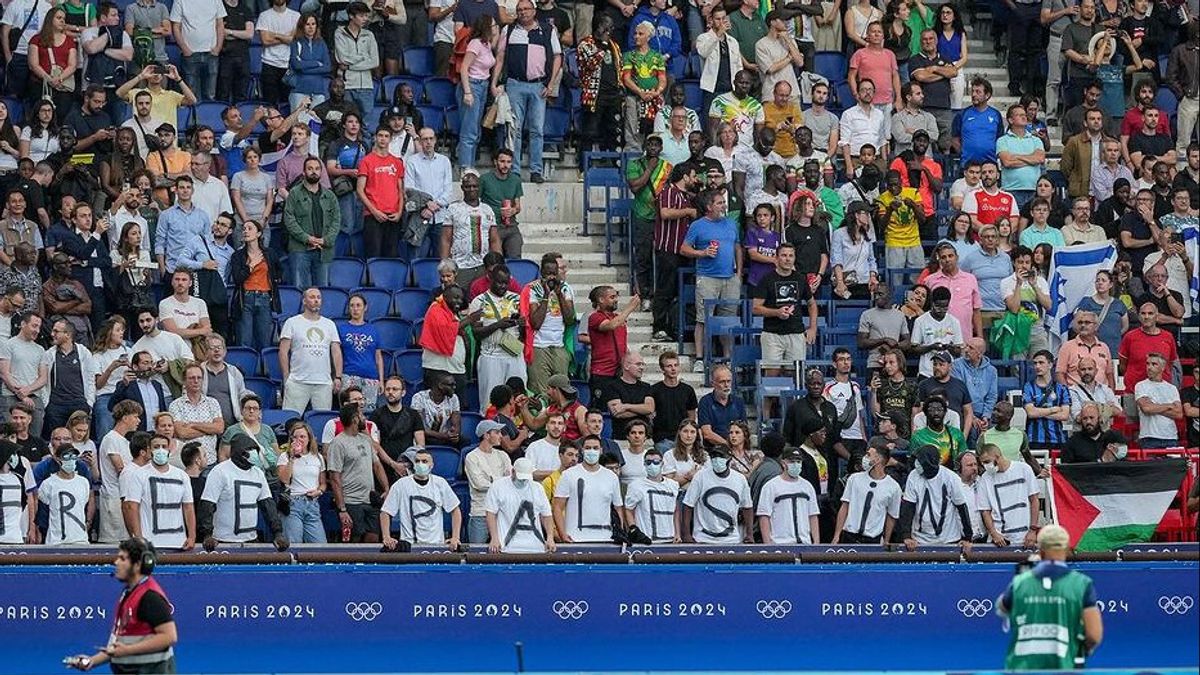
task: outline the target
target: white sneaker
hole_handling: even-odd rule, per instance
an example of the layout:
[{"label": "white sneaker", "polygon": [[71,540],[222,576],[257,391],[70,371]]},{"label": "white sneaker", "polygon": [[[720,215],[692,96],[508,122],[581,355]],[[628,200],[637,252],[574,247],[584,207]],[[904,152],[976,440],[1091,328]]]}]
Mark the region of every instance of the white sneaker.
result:
[{"label": "white sneaker", "polygon": [[692,372],[697,373],[705,374],[705,365],[703,361],[698,359],[693,362]]},{"label": "white sneaker", "polygon": [[647,312],[651,311],[652,303],[651,305],[651,300],[647,299],[643,299],[641,303],[641,312]]},{"label": "white sneaker", "polygon": [[652,339],[656,342],[672,342],[674,341],[666,331],[660,330],[655,332]]}]

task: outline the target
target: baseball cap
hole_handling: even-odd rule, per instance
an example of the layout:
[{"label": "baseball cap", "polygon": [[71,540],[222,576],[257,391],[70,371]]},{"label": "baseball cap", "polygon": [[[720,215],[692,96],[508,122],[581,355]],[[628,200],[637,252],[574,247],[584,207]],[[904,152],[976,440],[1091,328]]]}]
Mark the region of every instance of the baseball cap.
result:
[{"label": "baseball cap", "polygon": [[532,480],[534,469],[532,461],[528,458],[522,457],[513,462],[514,477],[518,480]]},{"label": "baseball cap", "polygon": [[846,217],[851,217],[860,212],[864,212],[871,213],[871,208],[865,201],[859,200],[855,200],[848,205],[846,212]]},{"label": "baseball cap", "polygon": [[788,448],[783,452],[782,459],[790,461],[799,461],[804,459],[804,452],[798,448]]},{"label": "baseball cap", "polygon": [[576,388],[572,385],[568,377],[563,374],[557,374],[550,377],[547,382],[548,386],[558,389],[567,394],[576,394],[577,392]]},{"label": "baseball cap", "polygon": [[949,351],[945,350],[937,350],[931,353],[931,360],[940,360],[947,363],[953,363],[953,358]]},{"label": "baseball cap", "polygon": [[57,457],[61,460],[67,460],[76,459],[80,456],[80,452],[74,445],[64,445],[59,448],[57,452]]},{"label": "baseball cap", "polygon": [[912,133],[912,138],[914,139],[920,136],[926,138],[927,140],[930,139],[930,135],[926,130],[922,129],[918,129]]},{"label": "baseball cap", "polygon": [[814,418],[807,418],[802,424],[801,429],[801,433],[806,437],[823,429],[824,429],[824,425],[821,421]]},{"label": "baseball cap", "polygon": [[477,423],[476,430],[476,436],[481,438],[484,435],[489,432],[503,430],[506,426],[496,421],[484,419]]},{"label": "baseball cap", "polygon": [[155,133],[175,133],[176,131],[175,127],[171,123],[164,122],[155,129]]},{"label": "baseball cap", "polygon": [[1039,548],[1044,550],[1061,549],[1069,549],[1070,537],[1069,532],[1062,526],[1055,524],[1049,524],[1042,527],[1038,533],[1037,540]]}]

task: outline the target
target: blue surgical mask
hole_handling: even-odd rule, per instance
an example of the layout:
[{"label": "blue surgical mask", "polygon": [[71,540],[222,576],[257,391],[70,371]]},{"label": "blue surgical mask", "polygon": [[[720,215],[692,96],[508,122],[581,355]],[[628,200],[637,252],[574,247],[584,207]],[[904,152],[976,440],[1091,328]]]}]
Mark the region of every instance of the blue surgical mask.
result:
[{"label": "blue surgical mask", "polygon": [[597,449],[584,449],[583,453],[583,459],[586,465],[594,465],[599,462],[601,455],[601,451]]},{"label": "blue surgical mask", "polygon": [[427,463],[420,463],[420,462],[413,465],[415,476],[423,478],[429,476],[432,471],[432,465]]},{"label": "blue surgical mask", "polygon": [[789,462],[786,467],[788,475],[792,478],[798,478],[801,476],[803,465],[798,462]]},{"label": "blue surgical mask", "polygon": [[73,475],[76,471],[77,460],[73,459],[68,460],[63,460],[61,463],[61,467],[62,471]]},{"label": "blue surgical mask", "polygon": [[170,456],[169,450],[166,448],[157,448],[152,450],[152,461],[155,466],[162,466],[168,464]]},{"label": "blue surgical mask", "polygon": [[1122,460],[1126,458],[1128,454],[1128,445],[1117,445],[1115,450],[1114,457],[1118,460]]},{"label": "blue surgical mask", "polygon": [[728,468],[729,459],[725,457],[712,457],[711,460],[714,472],[718,474],[724,473]]},{"label": "blue surgical mask", "polygon": [[14,453],[14,454],[10,456],[8,463],[11,468],[14,469],[18,468],[20,465],[20,456]]},{"label": "blue surgical mask", "polygon": [[657,463],[653,464],[646,464],[645,467],[646,471],[646,475],[651,478],[656,478],[661,475],[663,467],[661,463]]}]

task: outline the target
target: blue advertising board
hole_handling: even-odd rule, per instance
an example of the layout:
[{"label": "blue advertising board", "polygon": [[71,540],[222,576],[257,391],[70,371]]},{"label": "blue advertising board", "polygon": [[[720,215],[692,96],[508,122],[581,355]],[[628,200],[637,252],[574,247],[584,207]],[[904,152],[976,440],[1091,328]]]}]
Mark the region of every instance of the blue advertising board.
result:
[{"label": "blue advertising board", "polygon": [[[1012,565],[885,565],[726,565],[600,566],[578,565],[446,566],[336,565],[162,567],[156,575],[173,605],[180,636],[177,656],[180,672],[251,672],[514,671],[516,663],[514,644],[521,641],[527,671],[598,670],[740,670],[747,671],[878,669],[903,670],[986,670],[1000,667],[1007,643],[994,604],[1012,576]],[[1192,668],[1200,664],[1200,577],[1195,563],[1125,563],[1076,564],[1095,580],[1106,622],[1104,643],[1089,666],[1109,668]],[[104,567],[0,567],[0,634],[5,645],[0,674],[57,671],[62,656],[89,651],[106,639],[120,587]]]}]

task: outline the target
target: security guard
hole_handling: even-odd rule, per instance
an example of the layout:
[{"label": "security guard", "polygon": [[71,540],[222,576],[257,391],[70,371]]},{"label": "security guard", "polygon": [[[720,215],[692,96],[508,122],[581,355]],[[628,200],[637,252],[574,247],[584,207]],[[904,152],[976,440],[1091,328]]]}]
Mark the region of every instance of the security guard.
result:
[{"label": "security guard", "polygon": [[1037,538],[1041,560],[1035,567],[1016,576],[997,604],[999,612],[1010,620],[1011,639],[1005,665],[1005,670],[1020,671],[1068,670],[1081,667],[1084,660],[1101,642],[1103,631],[1101,614],[1092,580],[1082,573],[1069,569],[1065,562],[1069,547],[1069,534],[1065,528],[1052,524],[1042,527]]},{"label": "security guard", "polygon": [[85,671],[109,661],[113,673],[176,673],[173,647],[178,640],[177,628],[172,616],[172,608],[162,588],[151,576],[157,560],[156,550],[148,540],[133,538],[120,543],[114,565],[114,576],[127,586],[117,604],[113,629],[105,649],[89,656],[79,655],[65,659],[65,665]]}]

